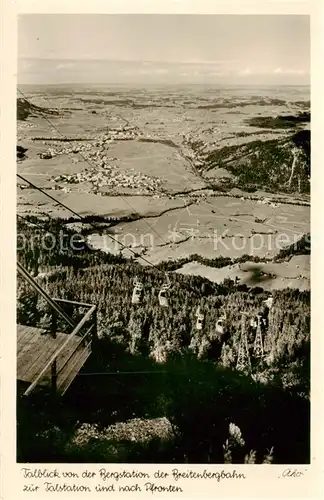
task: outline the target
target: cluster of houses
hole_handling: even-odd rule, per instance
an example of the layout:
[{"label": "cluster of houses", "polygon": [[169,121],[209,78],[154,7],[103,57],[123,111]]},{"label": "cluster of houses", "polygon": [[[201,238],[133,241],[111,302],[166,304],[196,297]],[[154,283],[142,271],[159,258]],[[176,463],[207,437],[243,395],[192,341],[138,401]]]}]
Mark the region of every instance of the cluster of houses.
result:
[{"label": "cluster of houses", "polygon": [[[100,156],[106,148],[105,145],[117,140],[133,140],[139,135],[138,131],[134,127],[128,126],[119,127],[96,137],[85,137],[79,140],[74,138],[58,137],[33,137],[32,140],[37,141],[41,140],[44,145],[49,141],[55,142],[55,146],[49,148],[44,152],[39,153],[40,158],[45,159],[50,159],[56,156],[64,154],[74,154],[78,153],[87,157],[87,159]],[[63,145],[65,144],[70,144],[67,146]]]},{"label": "cluster of houses", "polygon": [[[51,179],[54,184],[52,189],[62,190],[69,193],[72,188],[68,185],[84,183],[89,184],[89,192],[93,192],[97,194],[102,194],[116,188],[123,188],[135,190],[139,194],[151,194],[161,192],[160,186],[162,181],[158,178],[146,175],[131,168],[126,170],[122,170],[113,163],[118,158],[109,157],[107,147],[112,141],[119,140],[131,140],[136,138],[139,134],[136,128],[127,125],[122,127],[118,127],[106,133],[99,135],[96,139],[84,138],[84,140],[69,142],[61,142],[58,146],[58,140],[54,146],[39,154],[40,158],[45,159],[50,159],[62,154],[71,156],[73,164],[82,161],[87,162],[90,166],[82,171],[75,174],[64,174]],[[46,138],[43,138],[43,143],[46,144]],[[105,189],[100,192],[101,187]]]},{"label": "cluster of houses", "polygon": [[204,165],[205,161],[205,150],[208,146],[207,142],[201,140],[198,148],[197,146],[193,147],[196,141],[193,136],[189,135],[185,136],[184,134],[183,138],[183,142],[182,147],[186,157],[190,160],[193,165],[198,169]]},{"label": "cluster of houses", "polygon": [[70,185],[83,183],[90,184],[89,191],[96,194],[101,194],[100,189],[105,187],[104,191],[111,189],[122,188],[131,189],[137,191],[138,194],[145,194],[154,193],[160,190],[161,180],[130,169],[122,171],[114,165],[105,165],[104,167],[98,166],[99,167],[88,168],[81,172],[74,174],[63,174],[52,179],[55,184],[54,189],[60,189],[65,192],[69,192],[71,188],[67,187]]},{"label": "cluster of houses", "polygon": [[274,208],[280,206],[280,203],[276,203],[274,202],[270,199],[266,197],[262,197],[261,199],[258,199],[257,203],[260,204],[264,204],[269,205]]},{"label": "cluster of houses", "polygon": [[[80,172],[73,174],[63,174],[53,178],[52,180],[55,184],[52,189],[61,189],[66,192],[70,191],[69,185],[76,184],[85,183],[89,185],[89,191],[98,194],[102,194],[99,189],[104,188],[104,192],[117,188],[123,188],[135,190],[139,194],[152,194],[160,191],[161,179],[154,177],[136,171],[132,168],[125,170],[121,169],[113,163],[118,158],[109,157],[105,148],[100,147],[105,143],[99,142],[96,150],[92,150],[86,145],[84,149],[82,147],[82,156],[89,164],[89,168],[86,168]],[[79,152],[73,148],[72,152]]]}]

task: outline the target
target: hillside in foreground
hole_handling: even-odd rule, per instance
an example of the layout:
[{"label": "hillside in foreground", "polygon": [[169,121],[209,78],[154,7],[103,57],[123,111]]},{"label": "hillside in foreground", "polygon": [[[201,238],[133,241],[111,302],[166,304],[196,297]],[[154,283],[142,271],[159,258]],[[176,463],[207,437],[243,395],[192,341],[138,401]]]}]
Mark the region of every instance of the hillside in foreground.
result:
[{"label": "hillside in foreground", "polygon": [[219,168],[227,170],[231,175],[220,180],[218,188],[228,189],[235,187],[251,192],[261,189],[273,192],[290,192],[309,193],[310,187],[310,130],[301,130],[285,138],[264,141],[258,140],[238,145],[225,147],[208,154],[205,159],[205,167],[208,171],[210,179],[212,171]]},{"label": "hillside in foreground", "polygon": [[[99,339],[96,351],[62,402],[62,412],[52,413],[42,399],[32,398],[33,412],[24,401],[19,407],[19,432],[21,436],[18,453],[20,461],[169,462],[221,463],[227,460],[223,446],[228,436],[229,425],[233,423],[242,430],[244,445],[231,444],[229,453],[235,463],[249,460],[264,461],[272,448],[270,460],[276,463],[304,463],[309,460],[307,439],[296,442],[296,432],[308,436],[309,416],[309,383],[310,301],[309,293],[286,289],[273,293],[273,306],[270,311],[263,303],[270,296],[260,286],[253,289],[230,280],[217,284],[200,277],[169,274],[172,287],[168,295],[169,308],[159,307],[157,295],[166,275],[158,269],[145,269],[137,263],[93,250],[59,252],[55,249],[45,252],[31,246],[19,251],[19,261],[31,272],[51,296],[98,304]],[[49,326],[50,317],[47,305],[18,278],[18,323]],[[264,359],[256,357],[254,351],[255,328],[248,321],[246,328],[251,368],[244,372],[236,370],[241,324],[242,307],[252,320],[259,313],[264,320],[262,328]],[[144,283],[143,303],[136,306],[130,302],[135,277]],[[36,226],[19,222],[19,234],[24,233],[28,242]],[[199,305],[204,314],[204,326],[202,330],[197,329],[196,309]],[[216,322],[225,312],[224,333],[220,335],[215,329]],[[79,404],[87,393],[87,406]],[[134,373],[130,385],[127,373]],[[79,311],[74,311],[74,319],[78,319]],[[55,233],[55,226],[52,222],[51,233]],[[255,459],[248,457],[255,450]],[[61,228],[58,220],[56,232]],[[291,421],[292,414],[299,417]]]}]

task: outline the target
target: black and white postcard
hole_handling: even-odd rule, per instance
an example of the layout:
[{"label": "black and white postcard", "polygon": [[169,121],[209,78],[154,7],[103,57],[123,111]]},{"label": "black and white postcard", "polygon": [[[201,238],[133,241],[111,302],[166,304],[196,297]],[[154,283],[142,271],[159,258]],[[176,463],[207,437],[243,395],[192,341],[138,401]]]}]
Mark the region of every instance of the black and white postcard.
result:
[{"label": "black and white postcard", "polygon": [[[156,10],[147,2],[105,2],[84,2],[58,6],[29,2],[7,3],[8,24],[4,24],[4,35],[15,42],[13,50],[5,49],[8,83],[3,105],[3,149],[9,159],[2,167],[4,209],[2,298],[7,328],[2,328],[5,364],[2,387],[4,411],[2,438],[7,441],[3,467],[4,499],[45,498],[51,493],[95,498],[101,494],[132,497],[141,495],[155,498],[250,497],[314,498],[320,494],[320,426],[319,403],[320,301],[316,287],[321,268],[310,264],[319,242],[311,244],[311,221],[321,223],[316,168],[320,166],[320,132],[313,133],[321,100],[311,88],[311,28],[319,35],[319,23],[308,2],[217,2],[200,10],[187,2],[156,2]],[[314,52],[314,66],[321,60]]]}]

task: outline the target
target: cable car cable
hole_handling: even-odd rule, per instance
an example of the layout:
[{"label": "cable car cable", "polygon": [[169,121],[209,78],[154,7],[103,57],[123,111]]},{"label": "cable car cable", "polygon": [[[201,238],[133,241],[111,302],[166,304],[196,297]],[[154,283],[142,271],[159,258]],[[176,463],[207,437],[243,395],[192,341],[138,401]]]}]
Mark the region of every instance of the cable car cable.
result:
[{"label": "cable car cable", "polygon": [[[51,127],[55,130],[62,136],[65,138],[67,137],[53,124],[49,118],[44,115],[42,117],[48,122]],[[145,223],[146,223],[151,230],[166,244],[168,244],[168,242],[164,240],[164,238],[156,231],[154,227],[150,225],[148,221],[144,218]],[[142,217],[122,195],[117,195],[131,208],[133,212],[134,211],[137,216]],[[92,164],[82,153],[78,152],[79,156],[92,168],[96,167],[96,165]],[[27,98],[23,92],[18,88],[18,92],[22,95],[26,102],[27,102],[31,105],[32,105],[31,101]]]},{"label": "cable car cable", "polygon": [[[95,229],[98,229],[94,224],[88,221],[82,216],[74,210],[44,191],[43,189],[37,186],[19,174],[17,172],[16,176],[26,183],[26,182],[35,189],[42,193],[56,203],[72,213],[86,223],[90,225]],[[120,242],[114,237],[107,233],[107,236],[113,241],[119,245],[124,249],[130,251],[136,258],[141,259],[153,268],[162,273],[167,275],[167,272],[160,270],[157,266],[141,255],[134,251],[130,248]],[[66,138],[61,132],[51,121],[47,116],[43,115],[42,116],[48,124],[62,136]],[[163,242],[167,244],[163,237],[156,231],[154,227],[150,225],[144,217],[145,222],[149,227]],[[137,215],[141,217],[141,216],[129,203],[122,195],[118,195]],[[85,162],[92,168],[95,166],[80,152],[78,153]],[[27,103],[32,104],[31,102],[19,88],[17,88],[18,91]],[[167,278],[167,283],[171,283],[170,282],[167,276]]]}]

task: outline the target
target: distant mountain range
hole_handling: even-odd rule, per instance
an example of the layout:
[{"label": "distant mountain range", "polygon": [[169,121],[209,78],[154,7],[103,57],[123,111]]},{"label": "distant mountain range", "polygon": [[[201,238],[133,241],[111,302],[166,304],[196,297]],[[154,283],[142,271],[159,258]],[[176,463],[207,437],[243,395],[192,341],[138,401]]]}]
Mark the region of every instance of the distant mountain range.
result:
[{"label": "distant mountain range", "polygon": [[242,85],[246,84],[259,85],[308,85],[310,81],[310,74],[299,71],[277,72],[275,68],[263,73],[253,73],[235,70],[230,67],[221,67],[215,62],[202,63],[196,62],[186,63],[141,61],[109,60],[95,59],[89,60],[63,59],[24,59],[18,59],[18,78],[19,84],[82,83],[122,83],[163,84],[186,83],[215,84],[235,84]]}]

